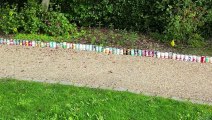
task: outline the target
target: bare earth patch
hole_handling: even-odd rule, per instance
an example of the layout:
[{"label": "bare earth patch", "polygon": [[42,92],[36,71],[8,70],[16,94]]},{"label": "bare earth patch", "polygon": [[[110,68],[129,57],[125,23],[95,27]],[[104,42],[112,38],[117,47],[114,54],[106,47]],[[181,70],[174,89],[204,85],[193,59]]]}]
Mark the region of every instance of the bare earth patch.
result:
[{"label": "bare earth patch", "polygon": [[66,84],[70,84],[86,86],[90,87],[120,90],[126,90],[137,93],[142,93],[166,97],[188,99],[210,103],[212,103],[212,64],[206,64],[185,62],[167,59],[161,59],[145,57],[139,57],[115,55],[107,55],[103,53],[99,53],[82,51],[77,51],[69,49],[63,50],[65,49],[38,48],[19,46],[12,46],[2,45],[0,48],[0,78],[6,77],[27,80],[39,80],[49,82],[58,82]]}]

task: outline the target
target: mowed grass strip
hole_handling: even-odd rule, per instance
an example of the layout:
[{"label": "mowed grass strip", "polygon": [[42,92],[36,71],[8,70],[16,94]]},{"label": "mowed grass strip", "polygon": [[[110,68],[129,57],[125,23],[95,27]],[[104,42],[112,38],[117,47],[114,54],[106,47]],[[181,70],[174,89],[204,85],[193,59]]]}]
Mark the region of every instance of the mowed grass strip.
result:
[{"label": "mowed grass strip", "polygon": [[203,105],[195,104],[188,102],[181,102],[169,99],[165,99],[160,97],[153,97],[135,94],[127,92],[121,92],[109,90],[94,89],[82,87],[77,87],[66,85],[55,84],[39,83],[35,82],[21,81],[10,79],[0,79],[0,119],[24,119],[28,120],[37,119],[47,119],[60,120],[64,119],[75,120],[81,119],[79,120],[181,120],[208,120],[212,119],[212,106]]}]

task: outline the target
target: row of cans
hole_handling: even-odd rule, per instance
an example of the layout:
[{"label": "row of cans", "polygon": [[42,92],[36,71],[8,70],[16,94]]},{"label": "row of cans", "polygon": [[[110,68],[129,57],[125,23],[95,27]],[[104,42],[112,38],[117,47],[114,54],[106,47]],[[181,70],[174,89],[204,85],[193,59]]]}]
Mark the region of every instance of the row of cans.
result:
[{"label": "row of cans", "polygon": [[176,53],[168,52],[163,52],[150,50],[132,49],[121,48],[109,47],[105,47],[96,45],[84,44],[78,44],[66,42],[52,42],[54,41],[48,42],[36,41],[24,40],[20,40],[6,39],[0,38],[0,44],[15,45],[27,46],[38,47],[43,47],[57,48],[72,49],[84,51],[91,51],[102,52],[108,54],[126,55],[137,56],[153,57],[158,58],[168,59],[172,59],[181,61],[185,61],[207,63],[212,63],[212,57],[206,56],[205,56],[185,55]]}]

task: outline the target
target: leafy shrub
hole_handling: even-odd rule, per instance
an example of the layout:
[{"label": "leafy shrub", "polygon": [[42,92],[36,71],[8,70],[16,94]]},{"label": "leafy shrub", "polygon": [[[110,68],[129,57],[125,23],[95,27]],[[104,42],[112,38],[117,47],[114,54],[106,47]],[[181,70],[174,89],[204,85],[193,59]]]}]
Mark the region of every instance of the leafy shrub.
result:
[{"label": "leafy shrub", "polygon": [[16,5],[13,5],[10,9],[10,6],[6,4],[5,4],[3,8],[0,8],[0,31],[4,32],[6,34],[12,33],[16,33],[18,32],[18,28],[20,27],[19,19],[19,15],[18,14]]},{"label": "leafy shrub", "polygon": [[46,33],[50,35],[56,36],[59,35],[65,35],[70,33],[71,34],[76,32],[77,30],[76,25],[72,24],[71,25],[68,19],[67,19],[63,13],[55,12],[47,12],[42,15],[42,31],[43,29],[44,33]]},{"label": "leafy shrub", "polygon": [[[182,1],[182,3],[178,2],[175,6],[177,11],[177,14],[173,14],[170,18],[170,21],[165,31],[166,31],[166,35],[168,39],[174,39],[178,41],[179,42],[186,44],[188,43],[192,45],[193,46],[199,46],[203,45],[199,43],[203,42],[203,38],[201,36],[199,32],[198,34],[198,28],[204,26],[203,15],[205,15],[206,9],[201,7],[197,5],[197,2],[193,2],[192,0],[185,0],[187,1]],[[193,40],[195,41],[192,41]]]},{"label": "leafy shrub", "polygon": [[20,19],[22,27],[22,31],[26,33],[35,33],[39,32],[39,31],[41,27],[41,21],[40,17],[41,13],[41,9],[39,5],[35,3],[31,2],[28,2],[30,3],[24,5],[24,6],[21,10],[19,14],[20,14]]}]

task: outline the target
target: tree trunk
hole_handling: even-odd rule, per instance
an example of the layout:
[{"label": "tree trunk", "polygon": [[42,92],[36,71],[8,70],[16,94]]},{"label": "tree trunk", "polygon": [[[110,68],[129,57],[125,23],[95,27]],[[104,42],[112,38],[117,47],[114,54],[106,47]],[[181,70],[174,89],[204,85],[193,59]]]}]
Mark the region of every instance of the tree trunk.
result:
[{"label": "tree trunk", "polygon": [[49,7],[50,0],[42,0],[42,4],[41,2],[42,6],[43,11],[47,12]]}]

